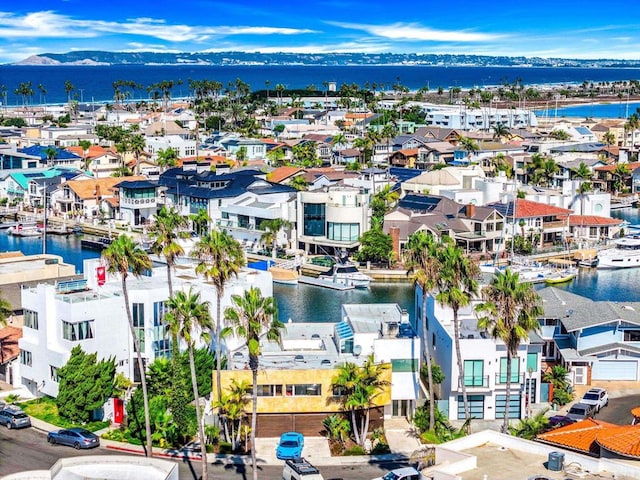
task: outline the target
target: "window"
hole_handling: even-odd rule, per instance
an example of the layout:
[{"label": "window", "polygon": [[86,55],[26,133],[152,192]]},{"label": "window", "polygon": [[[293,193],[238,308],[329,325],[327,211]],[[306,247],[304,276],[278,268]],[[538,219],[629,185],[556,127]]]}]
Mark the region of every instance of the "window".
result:
[{"label": "window", "polygon": [[166,358],[171,358],[171,344],[170,333],[163,322],[164,315],[166,311],[165,301],[153,302],[153,337],[152,346],[155,357]]},{"label": "window", "polygon": [[290,385],[286,385],[286,396],[321,396],[321,384],[297,384],[293,385],[289,384]]},{"label": "window", "polygon": [[135,331],[139,342],[140,348],[140,352],[143,353],[145,352],[145,346],[144,313],[144,303],[133,303],[133,322]]},{"label": "window", "polygon": [[464,386],[475,386],[479,387],[486,386],[484,381],[483,368],[483,360],[464,360]]},{"label": "window", "polygon": [[38,330],[38,312],[33,311],[25,309],[24,312],[24,326],[30,328]]},{"label": "window", "polygon": [[[519,357],[511,358],[511,383],[519,383],[519,361]],[[507,383],[507,358],[503,356],[500,360],[500,372],[499,374],[498,383],[503,384]]]},{"label": "window", "polygon": [[531,370],[535,373],[538,369],[538,354],[536,353],[528,353],[527,356],[527,371]]},{"label": "window", "polygon": [[391,359],[392,368],[392,372],[418,372],[418,359]]},{"label": "window", "polygon": [[32,353],[28,351],[24,350],[20,350],[20,364],[28,366],[32,366]]},{"label": "window", "polygon": [[257,385],[257,393],[258,397],[265,397],[282,396],[282,385]]},{"label": "window", "polygon": [[79,341],[94,338],[94,320],[80,321],[82,322],[73,323],[62,321],[63,339],[70,341]]},{"label": "window", "polygon": [[[468,395],[467,398],[469,405],[470,417],[478,419],[484,419],[484,395]],[[464,405],[463,396],[459,394],[458,399],[458,419],[465,419]]]},{"label": "window", "polygon": [[303,231],[306,236],[325,236],[325,204],[315,204],[305,203],[303,206],[304,217],[303,222]]},{"label": "window", "polygon": [[57,383],[59,382],[58,367],[56,367],[52,365],[50,365],[50,379],[55,382]]},{"label": "window", "polygon": [[[521,414],[521,397],[519,394],[511,393],[509,401],[509,412],[508,417],[510,418],[519,419]],[[503,419],[505,414],[506,408],[506,395],[502,394],[496,396],[496,402],[495,409],[496,419]]]},{"label": "window", "polygon": [[360,229],[358,223],[340,223],[328,222],[328,231],[327,238],[331,240],[338,241],[357,241],[360,235],[359,233]]}]

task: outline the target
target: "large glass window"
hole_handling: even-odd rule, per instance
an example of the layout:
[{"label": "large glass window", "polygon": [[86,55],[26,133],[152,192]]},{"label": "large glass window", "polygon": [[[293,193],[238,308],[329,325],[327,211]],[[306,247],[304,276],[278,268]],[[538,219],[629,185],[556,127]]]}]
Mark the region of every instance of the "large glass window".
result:
[{"label": "large glass window", "polygon": [[266,385],[257,385],[257,393],[258,397],[265,397],[282,396],[282,385],[278,384],[275,385],[270,384]]},{"label": "large glass window", "polygon": [[[519,358],[517,357],[511,359],[511,383],[519,383]],[[503,384],[507,383],[507,358],[503,356],[500,360],[500,372],[499,376],[498,383]]]},{"label": "large glass window", "polygon": [[325,227],[325,223],[326,217],[324,204],[315,204],[305,203],[303,207],[303,213],[304,217],[303,224],[303,231],[305,236],[326,236]]},{"label": "large glass window", "polygon": [[134,329],[140,345],[140,352],[143,353],[145,352],[145,346],[144,313],[144,303],[134,303],[132,305]]},{"label": "large glass window", "polygon": [[62,329],[63,339],[70,341],[80,341],[94,338],[94,320],[83,321],[74,323],[62,321]]},{"label": "large glass window", "polygon": [[24,326],[30,328],[38,330],[38,314],[37,312],[26,309],[24,311]]},{"label": "large glass window", "polygon": [[464,360],[464,386],[475,386],[479,387],[486,386],[484,381],[483,360]]},{"label": "large glass window", "polygon": [[327,236],[330,240],[339,241],[357,241],[360,235],[359,232],[360,231],[359,224],[355,223],[340,223],[328,222],[328,232]]},{"label": "large glass window", "polygon": [[153,307],[153,337],[152,346],[155,357],[170,358],[171,356],[171,344],[170,333],[167,328],[167,327],[163,322],[164,315],[166,310],[165,306],[165,302],[161,301],[162,302],[154,302]]},{"label": "large glass window", "polygon": [[286,396],[321,396],[321,384],[290,384],[286,386]]},{"label": "large glass window", "polygon": [[30,351],[22,350],[20,352],[20,364],[28,366],[32,366],[32,354]]}]

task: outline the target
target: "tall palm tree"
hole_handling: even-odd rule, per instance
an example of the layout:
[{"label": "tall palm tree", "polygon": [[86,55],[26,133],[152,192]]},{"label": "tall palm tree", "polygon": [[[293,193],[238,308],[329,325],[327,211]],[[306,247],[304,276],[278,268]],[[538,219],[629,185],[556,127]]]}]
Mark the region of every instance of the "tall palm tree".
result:
[{"label": "tall palm tree", "polygon": [[428,293],[435,289],[440,268],[438,251],[439,245],[433,236],[423,231],[417,231],[409,237],[405,249],[405,262],[409,272],[414,273],[414,281],[420,288],[422,292],[421,313],[421,329],[425,351],[425,359],[426,359],[429,395],[429,408],[430,414],[429,429],[433,430],[435,426],[435,397],[429,339],[427,332],[427,303]]},{"label": "tall palm tree", "polygon": [[465,256],[462,249],[449,242],[440,252],[440,271],[437,283],[437,291],[436,299],[441,305],[450,307],[453,313],[454,339],[460,386],[463,397],[465,420],[469,421],[470,413],[464,376],[464,367],[460,345],[460,332],[459,311],[470,304],[473,296],[477,295],[478,289],[477,277],[479,268],[475,263]]},{"label": "tall palm tree", "polygon": [[82,150],[82,167],[84,170],[88,170],[90,161],[87,157],[88,153],[89,150],[92,144],[89,140],[80,140],[79,139],[78,144]]},{"label": "tall palm tree", "polygon": [[253,480],[257,480],[258,476],[256,458],[255,438],[256,434],[257,418],[258,378],[259,356],[261,352],[261,337],[269,341],[281,341],[281,332],[284,328],[284,324],[277,319],[278,311],[274,297],[263,297],[261,292],[257,287],[252,287],[242,295],[232,295],[232,306],[225,309],[225,318],[231,324],[233,333],[246,341],[249,357],[249,366],[252,372],[252,383],[253,387],[252,398],[251,444],[252,470]]},{"label": "tall palm tree", "polygon": [[172,333],[180,338],[186,343],[189,360],[192,387],[196,408],[196,419],[198,426],[198,433],[202,457],[202,479],[207,480],[206,439],[200,409],[200,397],[198,389],[194,356],[194,348],[196,339],[200,336],[208,342],[208,331],[212,328],[212,324],[209,309],[209,302],[200,300],[200,293],[194,293],[191,289],[187,292],[180,291],[170,298],[167,304],[168,312],[165,317]]},{"label": "tall palm tree", "polygon": [[478,321],[478,328],[489,332],[492,338],[502,340],[506,348],[506,401],[502,431],[507,434],[509,423],[509,410],[511,391],[512,358],[516,357],[521,342],[527,340],[531,332],[539,329],[538,317],[542,315],[541,300],[531,283],[520,281],[518,273],[513,273],[509,268],[502,272],[498,272],[489,285],[483,288],[481,293],[483,302],[476,306],[476,312],[480,315]]},{"label": "tall palm tree", "polygon": [[221,325],[222,315],[221,304],[227,282],[238,274],[245,261],[244,251],[239,243],[225,231],[214,230],[203,236],[196,244],[191,254],[195,258],[199,260],[196,271],[214,284],[216,291],[216,314],[215,337],[217,388],[217,398],[221,398]]},{"label": "tall palm tree", "polygon": [[498,141],[502,143],[505,138],[510,139],[512,135],[509,129],[505,124],[501,123],[496,123],[498,124],[493,125],[493,139]]},{"label": "tall palm tree", "polygon": [[135,174],[138,175],[140,174],[140,154],[145,150],[146,142],[144,136],[140,134],[135,134],[130,136],[129,148],[134,154],[136,162],[135,165]]},{"label": "tall palm tree", "polygon": [[205,208],[200,208],[197,213],[189,215],[189,219],[192,222],[193,230],[197,235],[201,236],[205,234],[208,230],[209,223],[211,220]]},{"label": "tall palm tree", "polygon": [[152,441],[147,386],[145,368],[140,347],[140,341],[135,329],[127,285],[127,279],[130,274],[137,278],[152,267],[152,263],[147,253],[127,235],[122,234],[102,252],[102,258],[110,274],[120,274],[125,307],[133,343],[136,354],[142,389],[145,420],[146,441],[145,456],[152,456]]},{"label": "tall palm tree", "polygon": [[169,208],[162,206],[155,216],[154,221],[149,231],[149,235],[152,241],[151,250],[157,255],[164,257],[167,268],[167,276],[169,293],[169,297],[173,297],[172,271],[178,258],[184,254],[184,248],[178,243],[178,239],[186,237],[182,229],[187,226],[187,219],[179,214],[179,212],[173,207]]},{"label": "tall palm tree", "polygon": [[174,167],[177,165],[178,155],[177,150],[171,147],[164,149],[159,149],[157,153],[157,157],[156,162],[163,172],[169,167]]}]

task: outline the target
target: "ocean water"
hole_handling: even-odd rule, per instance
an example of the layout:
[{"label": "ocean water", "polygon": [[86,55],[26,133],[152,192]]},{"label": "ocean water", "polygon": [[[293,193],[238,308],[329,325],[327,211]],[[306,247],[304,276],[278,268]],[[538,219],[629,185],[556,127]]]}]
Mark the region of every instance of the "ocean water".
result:
[{"label": "ocean water", "polygon": [[570,117],[595,118],[627,118],[638,109],[640,109],[640,102],[628,102],[624,101],[620,102],[561,107],[556,109],[551,101],[545,110],[535,110],[535,114],[537,115],[539,120],[546,117],[551,119],[555,118]]},{"label": "ocean water", "polygon": [[[205,66],[181,65],[159,66],[23,66],[0,65],[0,85],[6,86],[8,106],[21,105],[23,99],[14,93],[21,82],[31,82],[34,93],[31,104],[66,103],[65,81],[69,81],[76,87],[72,94],[81,102],[101,101],[113,101],[113,82],[119,80],[133,80],[144,87],[132,93],[132,100],[148,100],[147,86],[164,80],[183,81],[182,85],[177,85],[172,92],[172,97],[185,97],[189,95],[188,81],[206,79],[219,81],[225,86],[239,78],[250,85],[252,91],[264,90],[269,80],[271,90],[279,83],[290,89],[314,85],[320,93],[325,81],[337,82],[337,86],[354,83],[360,86],[376,84],[378,89],[391,90],[393,84],[398,82],[412,90],[427,86],[434,92],[440,85],[444,88],[455,87],[465,88],[491,86],[514,82],[520,78],[525,85],[560,84],[579,84],[583,82],[624,81],[640,78],[640,68],[555,68],[455,66],[297,66]],[[44,88],[45,93],[41,92],[40,85]]]}]

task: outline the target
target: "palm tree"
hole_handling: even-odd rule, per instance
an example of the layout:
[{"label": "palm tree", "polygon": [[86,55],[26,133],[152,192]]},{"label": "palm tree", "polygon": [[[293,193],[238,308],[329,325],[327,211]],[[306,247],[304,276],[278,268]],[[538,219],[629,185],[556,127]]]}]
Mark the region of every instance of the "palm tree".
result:
[{"label": "palm tree", "polygon": [[212,326],[209,310],[209,302],[200,300],[200,293],[194,293],[191,289],[187,292],[180,291],[170,298],[167,304],[168,311],[165,318],[172,333],[182,339],[187,345],[193,393],[196,406],[196,419],[198,426],[198,433],[202,456],[202,479],[207,480],[206,439],[204,432],[204,426],[201,420],[200,403],[194,357],[194,347],[198,334],[207,341],[208,333]]},{"label": "palm tree", "polygon": [[625,180],[631,173],[630,168],[629,170],[628,164],[622,163],[617,165],[611,174],[618,179],[614,182],[613,189],[615,193],[620,192],[625,188]]},{"label": "palm tree", "polygon": [[125,307],[133,343],[136,354],[142,389],[145,420],[146,440],[145,456],[152,456],[152,442],[146,376],[140,345],[140,339],[136,333],[127,286],[127,279],[130,274],[137,278],[152,267],[152,263],[147,253],[127,235],[122,234],[102,252],[102,258],[110,274],[120,274]]},{"label": "palm tree", "polygon": [[502,143],[505,138],[509,140],[512,136],[510,131],[508,127],[502,123],[498,123],[493,126],[493,139],[498,141]]},{"label": "palm tree", "polygon": [[192,223],[193,230],[199,237],[207,233],[211,219],[208,214],[206,208],[200,208],[196,214],[191,214],[189,217]]},{"label": "palm tree", "polygon": [[245,257],[241,245],[225,231],[214,230],[204,236],[196,243],[191,255],[199,260],[196,271],[214,284],[216,291],[216,314],[215,337],[216,361],[217,389],[217,398],[221,397],[221,320],[222,314],[221,307],[222,299],[227,282],[232,278],[237,276],[241,268],[245,263]]},{"label": "palm tree", "polygon": [[436,299],[441,305],[450,307],[453,313],[454,338],[460,386],[463,398],[465,417],[466,422],[470,419],[470,414],[464,375],[464,367],[460,344],[460,324],[458,316],[460,309],[469,305],[473,296],[477,295],[478,285],[476,278],[478,274],[478,266],[465,256],[461,248],[449,242],[440,252],[439,258],[440,270],[437,282],[437,291]]},{"label": "palm tree", "polygon": [[428,293],[435,289],[440,268],[438,251],[439,245],[433,236],[421,230],[416,232],[409,237],[404,251],[405,255],[405,262],[408,268],[408,273],[412,272],[414,276],[414,281],[420,288],[422,292],[421,321],[421,330],[423,334],[428,382],[430,418],[429,427],[432,431],[435,426],[435,396],[429,340],[427,332],[427,303]]},{"label": "palm tree", "polygon": [[51,146],[47,146],[45,150],[45,154],[47,158],[47,164],[48,168],[53,166],[53,162],[57,155],[58,155],[58,151],[55,147]]},{"label": "palm tree", "polygon": [[607,131],[603,136],[603,141],[606,145],[610,146],[616,143],[616,138],[615,134],[611,131]]},{"label": "palm tree", "polygon": [[169,147],[165,149],[159,149],[157,153],[157,157],[156,162],[163,172],[169,167],[174,167],[177,165],[178,155],[176,149]]},{"label": "palm tree", "polygon": [[262,297],[261,291],[253,286],[249,290],[245,291],[243,296],[237,295],[232,295],[232,306],[225,309],[225,319],[231,324],[233,333],[246,341],[249,357],[249,366],[252,372],[252,390],[251,452],[253,480],[257,480],[258,476],[256,457],[255,441],[257,421],[257,405],[259,356],[261,352],[261,338],[265,337],[267,341],[281,341],[281,330],[284,329],[284,324],[277,319],[278,311],[274,297]]},{"label": "palm tree", "polygon": [[140,134],[135,134],[130,137],[129,148],[134,154],[136,162],[135,165],[135,174],[138,175],[140,174],[140,154],[145,150],[146,142],[144,136]]},{"label": "palm tree", "polygon": [[298,175],[291,178],[287,185],[299,191],[304,191],[308,187],[309,183],[303,175]]},{"label": "palm tree", "polygon": [[164,257],[167,268],[167,277],[168,281],[169,297],[173,297],[172,272],[178,257],[184,255],[184,250],[177,240],[185,237],[182,229],[186,227],[187,221],[185,217],[181,216],[175,208],[169,208],[162,206],[160,210],[155,214],[154,222],[149,231],[149,235],[152,241],[151,249],[156,255],[160,255]]},{"label": "palm tree", "polygon": [[277,256],[277,241],[279,232],[283,229],[291,227],[291,222],[282,218],[276,218],[274,219],[264,220],[259,224],[259,229],[265,231],[261,236],[260,240],[272,246],[272,256],[275,260]]},{"label": "palm tree", "polygon": [[89,166],[90,161],[88,161],[87,157],[90,146],[91,147],[92,143],[88,140],[80,140],[79,139],[78,144],[82,149],[82,161],[83,169],[86,170],[90,167]]},{"label": "palm tree", "polygon": [[521,342],[527,340],[531,332],[539,329],[538,317],[542,315],[541,300],[533,288],[532,284],[527,282],[520,282],[519,275],[508,268],[503,272],[498,272],[489,285],[482,289],[482,296],[483,302],[476,306],[476,310],[480,315],[478,322],[478,328],[489,332],[492,338],[502,340],[506,348],[506,401],[502,431],[507,434],[509,423],[509,415],[511,390],[512,358],[517,357],[518,350]]},{"label": "palm tree", "polygon": [[470,158],[472,154],[478,152],[480,148],[478,144],[475,140],[471,138],[458,135],[457,141],[459,147],[467,153],[467,157]]},{"label": "palm tree", "polygon": [[223,426],[224,439],[232,445],[232,451],[236,451],[238,445],[240,441],[240,436],[242,429],[242,422],[246,415],[245,409],[250,400],[249,395],[253,387],[247,382],[243,380],[239,382],[233,378],[227,393],[223,394],[221,398],[214,402],[214,408],[218,409],[220,419]]}]

